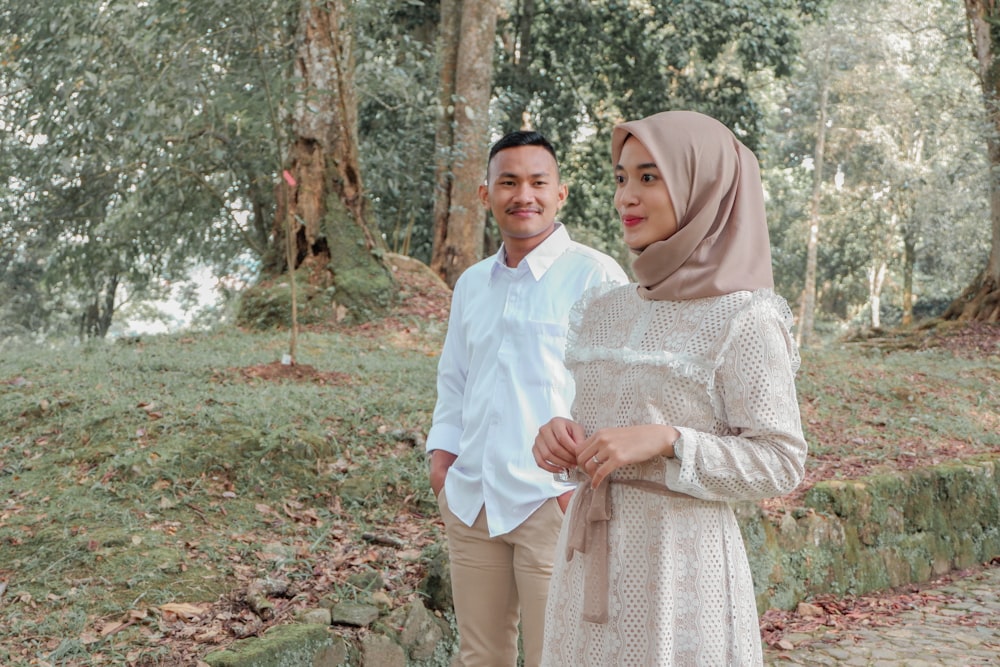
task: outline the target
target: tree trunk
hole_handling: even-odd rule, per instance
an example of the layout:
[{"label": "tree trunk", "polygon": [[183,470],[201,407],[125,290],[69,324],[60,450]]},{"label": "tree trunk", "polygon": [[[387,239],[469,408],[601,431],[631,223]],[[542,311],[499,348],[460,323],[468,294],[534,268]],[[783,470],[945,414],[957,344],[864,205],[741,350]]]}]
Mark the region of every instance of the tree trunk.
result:
[{"label": "tree trunk", "polygon": [[101,281],[101,285],[93,284],[93,300],[85,309],[80,318],[78,330],[78,335],[81,339],[90,338],[105,338],[111,326],[115,310],[115,303],[119,278],[116,273]]},{"label": "tree trunk", "polygon": [[814,164],[813,187],[810,208],[810,225],[807,243],[807,261],[803,291],[801,299],[797,336],[797,341],[800,346],[807,346],[812,342],[814,327],[814,316],[816,304],[816,283],[818,256],[818,243],[821,218],[820,207],[822,192],[822,184],[825,155],[825,144],[829,87],[827,75],[824,73],[821,87],[818,113],[816,142],[814,150]]},{"label": "tree trunk", "polygon": [[445,278],[444,266],[449,214],[451,207],[453,176],[451,169],[455,116],[454,110],[455,82],[461,21],[461,0],[441,0],[440,12],[441,18],[439,41],[440,76],[439,85],[439,115],[435,138],[436,154],[432,254],[430,267],[439,277]]},{"label": "tree trunk", "polygon": [[[517,25],[516,30],[505,42],[506,59],[513,65],[515,78],[527,81],[530,76],[530,66],[532,62],[533,39],[532,32],[536,10],[535,0],[521,0],[517,4],[515,11],[517,18]],[[526,130],[532,128],[532,122],[527,106],[528,98],[519,97],[512,100],[511,118],[520,118],[522,129]]]},{"label": "tree trunk", "polygon": [[902,326],[910,326],[913,321],[913,277],[916,259],[916,240],[909,227],[903,231],[903,283],[902,306]]},{"label": "tree trunk", "polygon": [[881,327],[880,311],[881,307],[881,294],[887,272],[887,264],[883,260],[876,263],[868,269],[869,287],[870,319],[873,330]]},{"label": "tree trunk", "polygon": [[949,307],[943,315],[945,319],[971,320],[994,322],[1000,321],[1000,62],[997,51],[1000,46],[1000,6],[993,0],[964,0],[969,26],[969,35],[978,64],[978,73],[982,89],[986,113],[991,131],[987,139],[987,149],[991,168],[990,187],[990,203],[992,236],[990,253],[987,265],[975,280]]},{"label": "tree trunk", "polygon": [[[357,131],[357,109],[353,76],[354,64],[351,32],[348,23],[348,3],[343,0],[302,0],[299,17],[295,74],[298,80],[297,99],[292,110],[292,143],[287,149],[285,170],[276,191],[277,209],[271,239],[273,244],[266,270],[275,277],[287,271],[289,261],[297,273],[304,273],[310,285],[333,289],[334,308],[352,321],[366,320],[392,304],[394,279],[379,258],[385,247],[380,236],[369,227],[359,167]],[[286,237],[294,240],[294,251],[288,252]]]},{"label": "tree trunk", "polygon": [[433,248],[430,267],[452,287],[462,272],[481,258],[486,217],[478,197],[478,187],[484,180],[488,150],[489,108],[493,68],[493,47],[496,30],[496,3],[479,0],[442,0],[441,46],[442,64],[440,101],[443,115],[437,131],[438,156]]}]

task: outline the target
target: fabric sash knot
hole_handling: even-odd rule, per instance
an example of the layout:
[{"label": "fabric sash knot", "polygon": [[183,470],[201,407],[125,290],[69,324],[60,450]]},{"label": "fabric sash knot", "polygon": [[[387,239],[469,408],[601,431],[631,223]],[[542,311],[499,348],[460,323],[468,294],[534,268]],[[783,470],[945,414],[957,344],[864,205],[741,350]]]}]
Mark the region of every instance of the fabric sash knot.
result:
[{"label": "fabric sash knot", "polygon": [[608,592],[609,584],[608,561],[609,557],[608,526],[612,511],[610,484],[623,485],[663,496],[692,499],[690,495],[674,491],[660,483],[638,479],[615,479],[605,478],[595,490],[587,479],[578,488],[579,499],[571,518],[566,549],[566,561],[571,561],[576,551],[585,554],[584,577],[583,619],[590,623],[605,624],[608,620]]}]

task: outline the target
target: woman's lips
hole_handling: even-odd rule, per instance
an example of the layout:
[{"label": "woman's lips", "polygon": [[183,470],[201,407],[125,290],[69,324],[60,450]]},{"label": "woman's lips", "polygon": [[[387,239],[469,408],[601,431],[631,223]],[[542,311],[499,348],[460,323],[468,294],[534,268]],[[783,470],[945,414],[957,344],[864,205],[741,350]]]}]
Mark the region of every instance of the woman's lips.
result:
[{"label": "woman's lips", "polygon": [[624,226],[629,227],[637,225],[643,221],[643,218],[635,216],[623,216],[622,221]]}]

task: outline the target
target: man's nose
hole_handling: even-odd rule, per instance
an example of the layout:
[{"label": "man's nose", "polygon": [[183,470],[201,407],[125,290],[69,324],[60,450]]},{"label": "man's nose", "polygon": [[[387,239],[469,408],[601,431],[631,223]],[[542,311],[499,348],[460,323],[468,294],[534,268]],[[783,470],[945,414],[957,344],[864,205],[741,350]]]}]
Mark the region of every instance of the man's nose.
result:
[{"label": "man's nose", "polygon": [[517,186],[514,193],[515,201],[522,202],[529,202],[534,200],[534,190],[528,182]]}]

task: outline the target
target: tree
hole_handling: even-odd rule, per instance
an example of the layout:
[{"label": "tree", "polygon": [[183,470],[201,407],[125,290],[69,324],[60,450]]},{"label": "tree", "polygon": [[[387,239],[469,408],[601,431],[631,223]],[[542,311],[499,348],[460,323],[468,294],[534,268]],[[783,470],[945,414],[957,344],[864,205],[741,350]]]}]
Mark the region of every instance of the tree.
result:
[{"label": "tree", "polygon": [[947,319],[972,320],[994,322],[1000,321],[1000,4],[992,0],[964,0],[969,26],[969,35],[978,66],[978,72],[986,114],[991,128],[986,141],[990,167],[990,214],[992,234],[991,250],[986,266],[982,272],[952,304],[943,316]]},{"label": "tree", "polygon": [[433,251],[430,267],[452,287],[463,271],[482,257],[485,216],[478,195],[478,186],[482,183],[487,154],[491,84],[493,76],[493,46],[497,20],[496,3],[485,0],[443,0],[441,4],[439,118],[436,137],[437,155],[435,198],[433,225]]},{"label": "tree", "polygon": [[[971,98],[972,83],[956,35],[961,17],[947,6],[928,1],[889,9],[853,0],[840,0],[829,7],[830,20],[805,28],[802,53],[785,96],[778,95],[769,112],[775,121],[765,147],[773,162],[764,174],[774,195],[770,209],[778,281],[786,292],[794,294],[806,267],[798,333],[807,344],[813,327],[808,290],[814,290],[816,317],[827,325],[837,318],[862,326],[872,326],[911,320],[917,310],[929,316],[945,285],[961,276],[956,285],[965,285],[960,257],[977,256],[980,246],[968,233],[976,224],[978,178],[973,172],[982,161],[969,154],[970,139],[978,130]],[[944,223],[950,233],[938,233]]]},{"label": "tree", "polygon": [[500,51],[494,88],[494,124],[502,131],[519,128],[525,119],[552,140],[560,154],[563,178],[570,184],[570,195],[560,215],[578,237],[615,254],[622,247],[611,209],[613,182],[608,163],[610,132],[614,123],[668,109],[688,108],[711,114],[727,124],[752,148],[759,148],[764,122],[754,87],[762,73],[786,74],[797,50],[799,23],[806,20],[822,2],[799,2],[795,0],[746,0],[739,2],[693,0],[622,2],[618,0],[585,3],[574,0],[552,0],[545,2],[517,2],[509,15],[502,16],[498,28]]},{"label": "tree", "polygon": [[379,257],[385,246],[381,238],[368,224],[358,156],[357,109],[353,80],[354,56],[348,4],[343,0],[303,0],[299,13],[294,78],[297,88],[291,117],[292,131],[281,182],[278,186],[278,203],[270,251],[265,258],[264,273],[272,276],[301,269],[309,274],[311,284],[334,288],[334,308],[340,308],[340,316],[361,322],[391,303],[393,279]]},{"label": "tree", "polygon": [[819,237],[821,222],[821,205],[824,180],[826,132],[828,128],[828,113],[830,74],[828,66],[829,58],[829,44],[824,44],[826,54],[819,67],[819,95],[816,124],[816,135],[813,157],[812,193],[810,198],[809,215],[809,229],[807,241],[807,257],[796,337],[799,345],[807,345],[812,342],[816,302],[816,280]]},{"label": "tree", "polygon": [[36,275],[52,314],[71,313],[85,335],[104,336],[126,290],[132,298],[155,297],[172,280],[185,277],[194,264],[207,263],[225,276],[246,253],[258,257],[266,251],[274,206],[275,136],[264,95],[283,75],[276,62],[291,59],[284,51],[290,24],[281,10],[265,14],[262,3],[241,4],[238,13],[222,2],[202,3],[193,9],[189,0],[153,0],[143,3],[66,0],[44,4],[0,3],[0,29],[11,38],[5,43],[0,75],[3,132],[4,156],[19,156],[9,184],[13,206],[5,211],[20,234],[23,260],[44,268]]},{"label": "tree", "polygon": [[[0,0],[0,30],[9,35],[0,60],[0,122],[3,126],[1,158],[9,163],[3,219],[18,236],[19,261],[6,266],[33,265],[49,320],[70,311],[85,335],[104,336],[125,294],[137,299],[156,297],[172,280],[184,278],[194,266],[209,265],[222,277],[249,265],[271,277],[285,270],[285,221],[303,226],[293,261],[328,256],[323,285],[337,290],[336,299],[353,318],[372,313],[393,293],[389,273],[369,262],[383,241],[366,217],[366,199],[361,187],[352,72],[330,71],[344,82],[344,100],[326,93],[325,65],[353,65],[351,7],[343,3],[304,3],[294,0],[213,1],[155,0],[144,2],[69,0],[38,5]],[[278,212],[285,167],[294,181],[326,188],[321,192],[292,187]],[[307,119],[301,101],[307,96],[328,106]],[[331,38],[311,33],[333,11],[337,19],[325,28],[338,31]],[[331,112],[340,114],[323,137],[311,134]],[[292,77],[297,55],[304,55],[308,79]],[[328,54],[298,51],[334,41]],[[313,182],[305,162],[330,176]],[[309,215],[318,210],[331,216],[319,223]],[[303,132],[302,142],[291,134],[294,127]],[[308,154],[317,145],[331,152]]]}]

